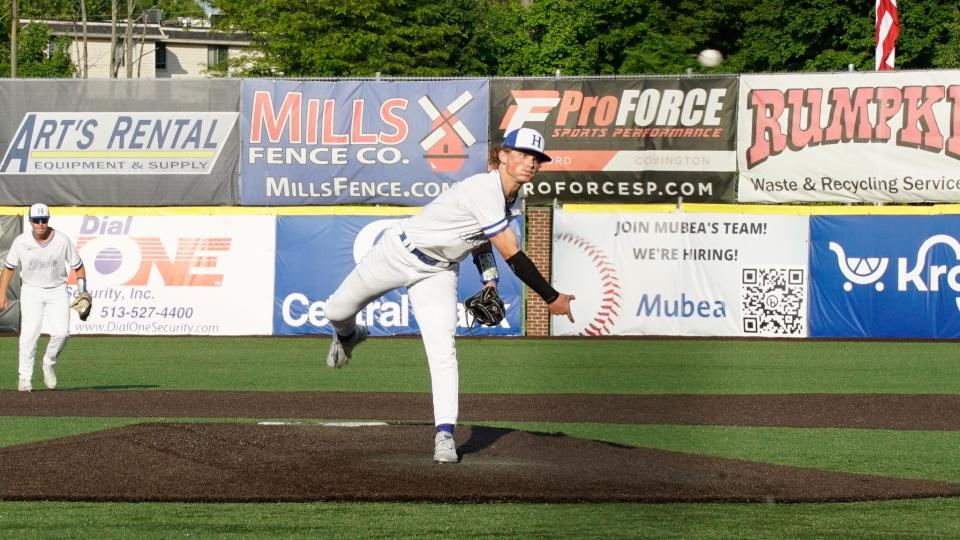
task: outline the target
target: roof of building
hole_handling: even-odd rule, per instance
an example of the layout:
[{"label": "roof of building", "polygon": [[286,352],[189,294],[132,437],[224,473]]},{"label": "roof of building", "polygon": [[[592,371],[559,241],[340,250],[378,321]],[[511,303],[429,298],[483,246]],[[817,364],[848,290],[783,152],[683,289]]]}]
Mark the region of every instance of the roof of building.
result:
[{"label": "roof of building", "polygon": [[[238,33],[228,33],[204,28],[177,26],[168,26],[164,23],[158,24],[149,24],[135,23],[132,28],[136,40],[153,41],[163,41],[167,43],[191,43],[217,45],[247,46],[252,42],[249,35]],[[53,35],[79,39],[83,36],[84,30],[81,22],[69,21],[45,20],[31,20],[21,19],[22,23],[38,23],[43,24],[50,28]],[[112,31],[112,25],[108,22],[88,22],[86,29],[88,39],[110,39]],[[117,34],[121,39],[126,31],[126,24],[124,20],[117,24]]]}]

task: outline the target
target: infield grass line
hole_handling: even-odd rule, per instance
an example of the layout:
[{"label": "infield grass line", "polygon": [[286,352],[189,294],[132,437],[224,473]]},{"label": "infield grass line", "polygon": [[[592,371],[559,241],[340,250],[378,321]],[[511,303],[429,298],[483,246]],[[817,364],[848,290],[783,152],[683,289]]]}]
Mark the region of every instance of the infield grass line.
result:
[{"label": "infield grass line", "polygon": [[[960,367],[955,343],[674,340],[600,340],[578,339],[531,340],[506,338],[458,339],[461,393],[714,394],[870,393],[915,394],[960,394]],[[71,338],[57,368],[62,388],[118,389],[397,392],[430,392],[429,373],[420,339],[372,338],[358,349],[347,369],[327,369],[324,360],[329,341],[325,338],[108,337],[78,336]],[[0,337],[0,357],[16,359],[17,340],[14,336]],[[7,388],[16,384],[12,366]],[[37,368],[35,388],[40,384]]]}]

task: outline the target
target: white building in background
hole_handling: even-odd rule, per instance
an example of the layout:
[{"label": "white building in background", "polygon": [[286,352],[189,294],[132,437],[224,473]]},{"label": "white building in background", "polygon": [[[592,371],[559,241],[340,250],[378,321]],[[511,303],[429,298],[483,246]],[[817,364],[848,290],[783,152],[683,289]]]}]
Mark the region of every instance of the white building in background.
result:
[{"label": "white building in background", "polygon": [[[134,23],[133,28],[134,56],[133,67],[133,77],[151,79],[155,78],[202,77],[207,76],[210,69],[223,63],[229,58],[236,58],[251,42],[248,36],[211,31],[208,19],[179,18],[162,22],[156,10],[147,14],[148,23]],[[88,78],[110,78],[110,52],[111,24],[107,22],[87,22],[87,34]],[[72,62],[80,71],[83,65],[83,26],[79,21],[21,20],[24,25],[31,22],[44,24],[51,29],[53,36],[71,39],[70,53]],[[127,24],[122,21],[117,24],[118,54],[121,63],[117,78],[126,78],[123,42]]]}]

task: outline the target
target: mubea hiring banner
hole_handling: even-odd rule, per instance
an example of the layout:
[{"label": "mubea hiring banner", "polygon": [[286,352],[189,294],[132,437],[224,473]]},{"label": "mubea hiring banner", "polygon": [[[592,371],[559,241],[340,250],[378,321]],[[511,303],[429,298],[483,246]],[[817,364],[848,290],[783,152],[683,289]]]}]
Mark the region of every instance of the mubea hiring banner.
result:
[{"label": "mubea hiring banner", "polygon": [[[271,331],[271,306],[274,260],[274,216],[177,216],[120,215],[55,216],[52,225],[65,233],[75,242],[86,269],[93,305],[90,317],[84,323],[71,313],[70,334],[175,335],[269,335]],[[72,276],[68,288],[75,292],[75,280]]]},{"label": "mubea hiring banner", "polygon": [[545,136],[545,151],[554,161],[544,164],[535,182],[524,187],[528,200],[534,202],[558,200],[569,202],[673,202],[681,198],[687,202],[734,201],[735,167],[737,79],[733,77],[697,77],[693,78],[655,78],[602,80],[592,79],[568,80],[496,80],[491,83],[491,144],[498,144],[507,132],[522,127],[535,128]]},{"label": "mubea hiring banner", "polygon": [[745,202],[907,202],[960,201],[960,71],[864,72],[860,73],[745,75],[740,78],[739,120],[737,157],[740,172],[738,200]]},{"label": "mubea hiring banner", "polygon": [[954,215],[921,216],[811,216],[811,255],[810,336],[815,337],[902,338],[959,338],[960,331],[960,216]]},{"label": "mubea hiring banner", "polygon": [[465,79],[424,82],[341,81],[337,82],[256,80],[245,79],[242,84],[241,111],[241,205],[332,205],[351,203],[421,206],[429,202],[451,184],[473,174],[487,171],[488,82],[484,79]]},{"label": "mubea hiring banner", "polygon": [[557,210],[554,215],[553,278],[555,289],[577,296],[571,304],[576,323],[561,317],[552,317],[552,335],[641,335],[806,337],[807,257],[807,216],[684,213],[572,212]]},{"label": "mubea hiring banner", "polygon": [[[273,329],[275,335],[316,334],[330,334],[332,330],[324,313],[325,302],[340,283],[389,228],[396,227],[401,216],[279,216],[277,226],[277,247]],[[506,318],[498,327],[468,326],[462,304],[463,300],[480,290],[481,284],[478,273],[470,257],[461,263],[458,287],[458,335],[486,335],[513,336],[521,334],[522,285],[494,249],[500,272],[498,288],[506,306]],[[419,329],[406,289],[398,289],[390,292],[368,304],[357,316],[358,323],[368,325],[374,336],[417,334]],[[510,222],[519,239],[523,228],[522,217]]]}]

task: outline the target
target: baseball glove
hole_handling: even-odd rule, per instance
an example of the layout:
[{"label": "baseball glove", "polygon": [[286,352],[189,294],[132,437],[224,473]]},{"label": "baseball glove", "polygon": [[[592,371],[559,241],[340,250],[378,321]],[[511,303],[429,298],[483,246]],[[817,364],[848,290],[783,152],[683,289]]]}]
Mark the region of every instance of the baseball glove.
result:
[{"label": "baseball glove", "polygon": [[464,306],[467,312],[473,317],[473,321],[477,321],[486,326],[496,326],[505,318],[505,306],[496,288],[494,287],[485,287],[478,292],[464,301]]},{"label": "baseball glove", "polygon": [[70,307],[77,312],[81,321],[86,321],[90,313],[92,306],[92,297],[89,292],[80,292],[76,297]]}]

